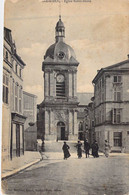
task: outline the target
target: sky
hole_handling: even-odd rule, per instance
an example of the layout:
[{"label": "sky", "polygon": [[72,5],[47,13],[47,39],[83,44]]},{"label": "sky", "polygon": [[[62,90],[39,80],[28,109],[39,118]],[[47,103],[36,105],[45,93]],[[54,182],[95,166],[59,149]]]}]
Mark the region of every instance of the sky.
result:
[{"label": "sky", "polygon": [[[98,70],[104,67],[115,64],[121,61],[126,60],[129,53],[129,0],[91,0],[91,2],[80,2],[78,3],[73,1],[66,4],[65,0],[61,0],[61,12],[62,20],[65,26],[65,36],[66,34],[65,42],[71,46],[75,50],[76,58],[79,62],[77,77],[77,92],[94,92],[92,81]],[[24,90],[38,96],[37,103],[42,103],[44,96],[43,91],[44,85],[42,67],[43,58],[48,47],[55,42],[55,27],[59,17],[59,2],[44,2],[41,0],[6,0],[4,5],[5,7],[4,26],[12,30],[13,41],[15,40],[18,56],[19,54],[27,66],[24,69]]]}]

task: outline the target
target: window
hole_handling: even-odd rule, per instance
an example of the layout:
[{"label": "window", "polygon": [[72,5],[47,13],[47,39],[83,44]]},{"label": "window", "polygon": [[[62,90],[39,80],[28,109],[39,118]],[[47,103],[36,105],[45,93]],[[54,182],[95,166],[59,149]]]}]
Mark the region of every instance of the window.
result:
[{"label": "window", "polygon": [[20,67],[19,72],[19,76],[22,77],[22,71]]},{"label": "window", "polygon": [[8,52],[6,50],[6,57],[5,55],[7,61],[8,59]]},{"label": "window", "polygon": [[117,87],[114,88],[114,101],[121,101],[121,88],[117,86]]},{"label": "window", "polygon": [[9,86],[9,79],[7,75],[3,75],[3,102],[7,104],[8,104],[8,100]]},{"label": "window", "polygon": [[18,72],[18,66],[16,62],[15,69],[16,75]]},{"label": "window", "polygon": [[65,78],[62,74],[58,74],[60,75],[57,75],[56,82],[56,95],[58,99],[64,98],[65,96]]},{"label": "window", "polygon": [[20,87],[19,92],[19,112],[22,112],[22,89]]},{"label": "window", "polygon": [[18,111],[18,87],[16,83],[15,88],[15,111]]},{"label": "window", "polygon": [[114,146],[117,147],[121,147],[122,145],[122,132],[114,132]]},{"label": "window", "polygon": [[113,109],[113,123],[115,124],[119,124],[121,121],[121,109]]},{"label": "window", "polygon": [[13,79],[12,84],[12,99],[11,97],[12,101],[11,103],[12,105],[12,109],[14,112],[14,84],[15,84]]},{"label": "window", "polygon": [[120,75],[118,76],[114,76],[114,83],[121,83],[121,76]]},{"label": "window", "polygon": [[93,119],[92,121],[92,127],[94,127],[95,126],[94,121]]}]

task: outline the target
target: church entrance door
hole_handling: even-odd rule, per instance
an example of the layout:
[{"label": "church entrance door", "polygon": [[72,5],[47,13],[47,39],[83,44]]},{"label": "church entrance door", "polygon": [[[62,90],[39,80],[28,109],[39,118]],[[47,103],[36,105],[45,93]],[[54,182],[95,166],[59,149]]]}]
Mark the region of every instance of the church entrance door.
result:
[{"label": "church entrance door", "polygon": [[66,140],[65,131],[65,124],[62,122],[58,122],[57,127],[57,139],[60,140]]}]

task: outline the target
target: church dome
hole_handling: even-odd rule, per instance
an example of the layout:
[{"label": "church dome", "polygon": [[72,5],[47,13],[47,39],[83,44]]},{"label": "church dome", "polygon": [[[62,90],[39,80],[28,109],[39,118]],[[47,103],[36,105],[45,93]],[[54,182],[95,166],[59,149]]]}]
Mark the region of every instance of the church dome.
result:
[{"label": "church dome", "polygon": [[74,50],[71,48],[73,47],[71,47],[62,41],[58,41],[60,42],[57,42],[49,47],[47,50],[45,55],[44,58],[45,59],[48,57],[52,59],[61,60],[70,60],[70,59],[72,56],[75,60],[76,58],[76,56]]},{"label": "church dome", "polygon": [[47,50],[44,57],[44,61],[43,64],[61,64],[78,65],[78,61],[76,60],[76,56],[74,50],[68,45],[64,42],[65,34],[65,28],[63,23],[61,19],[61,16],[59,16],[59,19],[56,25],[55,30],[55,43],[50,46]]}]

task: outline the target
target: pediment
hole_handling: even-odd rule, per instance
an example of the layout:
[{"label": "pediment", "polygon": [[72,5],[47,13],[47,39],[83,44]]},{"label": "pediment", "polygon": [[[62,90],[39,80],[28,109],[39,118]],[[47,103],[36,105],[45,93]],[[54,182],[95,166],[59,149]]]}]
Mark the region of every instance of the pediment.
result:
[{"label": "pediment", "polygon": [[109,66],[103,69],[108,70],[125,70],[129,69],[129,60],[123,62],[110,66]]}]

